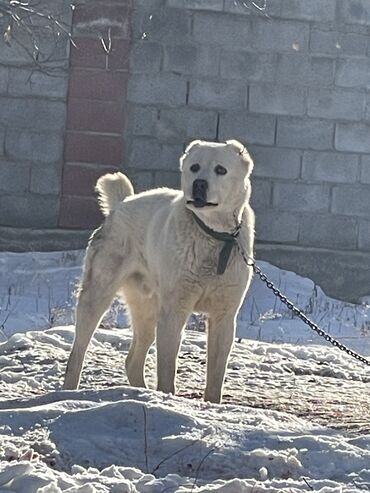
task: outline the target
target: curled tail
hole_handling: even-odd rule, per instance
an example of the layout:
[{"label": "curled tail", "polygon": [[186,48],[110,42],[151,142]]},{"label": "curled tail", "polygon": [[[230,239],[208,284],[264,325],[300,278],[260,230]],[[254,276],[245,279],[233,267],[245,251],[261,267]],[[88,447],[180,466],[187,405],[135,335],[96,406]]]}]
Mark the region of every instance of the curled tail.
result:
[{"label": "curled tail", "polygon": [[126,197],[134,194],[134,189],[129,179],[122,173],[117,172],[115,173],[109,173],[102,176],[98,179],[95,189],[98,194],[98,200],[102,213],[107,217],[115,205],[122,201]]}]

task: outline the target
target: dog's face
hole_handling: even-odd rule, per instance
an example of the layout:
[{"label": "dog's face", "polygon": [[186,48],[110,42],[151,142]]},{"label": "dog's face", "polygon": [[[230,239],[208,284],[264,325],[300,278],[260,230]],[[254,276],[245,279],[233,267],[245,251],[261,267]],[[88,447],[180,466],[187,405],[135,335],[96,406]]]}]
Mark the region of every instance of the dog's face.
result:
[{"label": "dog's face", "polygon": [[225,143],[218,143],[202,141],[194,141],[187,148],[180,161],[182,173],[181,183],[185,198],[187,207],[192,210],[199,209],[203,211],[226,210],[238,208],[249,199],[249,177],[253,167],[253,162],[246,148],[237,141],[233,140]]}]

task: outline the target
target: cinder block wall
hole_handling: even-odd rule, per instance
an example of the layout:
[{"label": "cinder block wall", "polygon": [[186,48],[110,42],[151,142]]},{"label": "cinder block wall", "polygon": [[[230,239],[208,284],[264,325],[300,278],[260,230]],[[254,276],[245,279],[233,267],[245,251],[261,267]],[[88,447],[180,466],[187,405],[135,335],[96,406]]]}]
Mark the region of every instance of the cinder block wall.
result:
[{"label": "cinder block wall", "polygon": [[369,248],[370,244],[370,114],[369,110],[370,64],[369,52],[370,2],[363,0],[267,0],[267,18],[233,0],[135,0],[132,22],[133,43],[128,94],[130,105],[128,170],[135,170],[141,188],[157,185],[175,186],[179,183],[178,158],[187,142],[194,138],[217,140],[237,138],[248,146],[254,158],[253,203],[257,216],[257,256],[315,278],[330,293],[353,299],[370,292]]},{"label": "cinder block wall", "polygon": [[[61,185],[61,175],[63,160],[63,144],[66,113],[66,101],[68,82],[68,59],[69,45],[67,36],[54,37],[53,33],[41,28],[33,17],[35,39],[40,51],[39,62],[32,63],[33,42],[24,29],[19,29],[14,22],[9,47],[3,38],[4,18],[0,20],[2,29],[0,39],[0,226],[36,228],[52,228],[57,226]],[[38,1],[36,7],[40,9],[47,8],[49,12],[68,26],[71,16],[70,3],[63,0]],[[4,234],[2,229],[0,235],[0,245]],[[37,70],[37,63],[42,70]]]}]

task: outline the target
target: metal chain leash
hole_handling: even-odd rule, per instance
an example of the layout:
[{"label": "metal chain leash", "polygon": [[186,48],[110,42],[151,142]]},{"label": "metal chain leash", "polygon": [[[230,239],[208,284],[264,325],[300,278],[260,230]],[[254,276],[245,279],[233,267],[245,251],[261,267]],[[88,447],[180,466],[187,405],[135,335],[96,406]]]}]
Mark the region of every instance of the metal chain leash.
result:
[{"label": "metal chain leash", "polygon": [[281,302],[316,333],[334,346],[338,348],[359,361],[369,366],[370,366],[370,361],[363,356],[350,349],[328,334],[310,319],[284,295],[282,293],[267,277],[256,264],[253,258],[246,255],[246,254],[238,239],[237,244],[242,257],[247,266],[252,267],[254,272],[267,287],[269,289],[273,292],[275,296],[279,298]]}]

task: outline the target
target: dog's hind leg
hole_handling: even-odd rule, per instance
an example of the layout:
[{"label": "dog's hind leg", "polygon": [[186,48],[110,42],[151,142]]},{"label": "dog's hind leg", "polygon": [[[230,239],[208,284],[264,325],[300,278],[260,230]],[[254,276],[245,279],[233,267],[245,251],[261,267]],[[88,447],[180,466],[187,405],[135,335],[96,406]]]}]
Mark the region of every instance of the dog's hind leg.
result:
[{"label": "dog's hind leg", "polygon": [[105,312],[109,307],[122,282],[123,273],[122,268],[123,261],[121,254],[117,254],[114,248],[110,248],[103,239],[99,239],[98,234],[96,239],[94,238],[88,248],[85,263],[84,274],[76,311],[76,323],[75,336],[72,349],[67,366],[63,389],[74,389],[78,388],[82,368],[86,351],[89,343],[94,332]]},{"label": "dog's hind leg", "polygon": [[146,387],[145,380],[145,374],[144,370],[147,353],[155,338],[155,330],[158,316],[158,312],[156,299],[141,296],[136,293],[127,293],[125,290],[125,296],[129,309],[131,317],[131,322],[133,333],[133,337],[129,352],[125,363],[127,375],[130,385],[140,387]]}]

